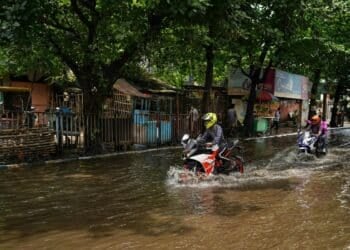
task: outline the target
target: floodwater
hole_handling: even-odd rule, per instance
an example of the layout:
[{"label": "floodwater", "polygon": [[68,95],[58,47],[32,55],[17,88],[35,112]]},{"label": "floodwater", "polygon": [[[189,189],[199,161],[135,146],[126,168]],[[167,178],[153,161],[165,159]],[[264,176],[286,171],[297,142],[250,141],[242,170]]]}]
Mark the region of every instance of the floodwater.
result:
[{"label": "floodwater", "polygon": [[181,172],[181,149],[162,150],[139,154],[130,154],[101,160],[85,161],[0,171],[0,249],[350,249],[350,149],[349,144],[350,130],[339,130],[330,134],[330,150],[327,156],[319,159],[309,156],[298,157],[295,153],[296,149],[296,140],[295,136],[241,142],[245,149],[245,173],[213,178],[201,183],[179,184],[176,176]]}]

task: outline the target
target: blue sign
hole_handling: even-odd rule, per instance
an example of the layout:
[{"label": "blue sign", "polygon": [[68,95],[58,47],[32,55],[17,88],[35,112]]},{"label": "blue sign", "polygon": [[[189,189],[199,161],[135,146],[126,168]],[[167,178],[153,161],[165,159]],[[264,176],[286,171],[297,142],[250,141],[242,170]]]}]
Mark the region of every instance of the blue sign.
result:
[{"label": "blue sign", "polygon": [[275,80],[275,88],[274,95],[278,97],[282,97],[296,99],[305,99],[305,85],[307,86],[308,82],[308,78],[305,77],[301,75],[293,74],[280,70],[276,69]]}]

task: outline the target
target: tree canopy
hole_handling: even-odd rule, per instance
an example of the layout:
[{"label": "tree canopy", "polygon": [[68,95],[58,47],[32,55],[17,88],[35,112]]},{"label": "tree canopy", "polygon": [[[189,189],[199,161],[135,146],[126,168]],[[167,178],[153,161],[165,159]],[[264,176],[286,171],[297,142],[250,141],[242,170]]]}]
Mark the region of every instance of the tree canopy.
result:
[{"label": "tree canopy", "polygon": [[[335,93],[338,82],[349,83],[348,65],[350,38],[350,1],[338,0],[294,0],[194,0],[190,1],[174,0],[50,0],[13,0],[4,2],[0,7],[0,74],[21,74],[32,71],[44,72],[56,81],[66,79],[68,70],[73,72],[78,86],[82,88],[89,101],[86,107],[86,111],[93,111],[101,102],[115,81],[129,72],[139,72],[140,68],[174,85],[180,86],[187,80],[193,80],[209,89],[213,85],[222,83],[227,76],[228,68],[232,65],[247,70],[247,74],[258,83],[262,68],[272,66],[316,79],[323,78],[334,84],[329,89]],[[251,102],[255,98],[254,88],[251,93]]]}]

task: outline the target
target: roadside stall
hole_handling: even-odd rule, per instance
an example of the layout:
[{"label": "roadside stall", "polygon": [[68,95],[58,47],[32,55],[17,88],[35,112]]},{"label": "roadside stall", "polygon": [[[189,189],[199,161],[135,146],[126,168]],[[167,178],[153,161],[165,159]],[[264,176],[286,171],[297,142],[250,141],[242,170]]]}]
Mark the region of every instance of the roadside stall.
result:
[{"label": "roadside stall", "polygon": [[300,75],[291,73],[277,69],[271,68],[266,72],[266,76],[263,85],[262,89],[268,92],[272,93],[273,96],[278,98],[278,106],[270,106],[270,110],[276,110],[279,106],[280,110],[280,122],[291,127],[303,126],[305,125],[303,121],[307,119],[309,103],[309,98],[311,90],[312,84],[307,77]]},{"label": "roadside stall", "polygon": [[281,70],[275,69],[274,80],[274,95],[278,97],[280,101],[281,117],[281,121],[290,126],[296,127],[305,125],[304,121],[307,119],[308,114],[309,100],[312,84],[307,77],[287,72]]},{"label": "roadside stall", "polygon": [[272,123],[272,121],[274,117],[274,112],[278,109],[279,105],[279,99],[276,97],[271,93],[266,90],[261,89],[263,90],[258,90],[256,94],[256,102],[254,108],[255,113],[254,126],[254,132],[258,134],[260,133],[265,134],[269,129]]}]

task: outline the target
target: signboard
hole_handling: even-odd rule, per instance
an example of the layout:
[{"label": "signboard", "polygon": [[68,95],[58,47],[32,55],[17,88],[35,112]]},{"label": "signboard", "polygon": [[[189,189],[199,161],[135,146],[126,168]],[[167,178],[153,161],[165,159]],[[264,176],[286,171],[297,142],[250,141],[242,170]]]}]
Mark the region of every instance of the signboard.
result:
[{"label": "signboard", "polygon": [[275,88],[274,95],[278,97],[290,98],[295,99],[308,99],[308,78],[301,75],[293,74],[280,70],[275,69]]},{"label": "signboard", "polygon": [[251,79],[242,72],[241,69],[233,69],[229,71],[228,82],[228,95],[245,95],[249,94],[251,83]]},{"label": "signboard", "polygon": [[262,84],[262,89],[267,91],[271,93],[274,93],[275,71],[275,69],[269,68],[267,70],[264,82]]},{"label": "signboard", "polygon": [[313,83],[307,79],[306,77],[307,81],[303,81],[302,84],[302,99],[304,100],[308,100],[310,98],[311,94],[311,90]]}]

